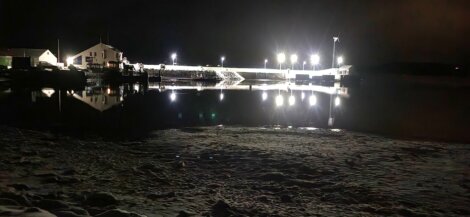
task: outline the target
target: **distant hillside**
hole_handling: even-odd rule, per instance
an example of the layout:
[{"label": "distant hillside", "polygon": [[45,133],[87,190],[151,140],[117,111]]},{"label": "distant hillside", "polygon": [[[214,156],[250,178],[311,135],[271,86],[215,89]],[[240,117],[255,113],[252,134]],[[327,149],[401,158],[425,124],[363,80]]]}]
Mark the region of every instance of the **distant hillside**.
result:
[{"label": "distant hillside", "polygon": [[427,63],[405,62],[399,62],[397,63],[391,63],[374,66],[357,66],[354,70],[361,74],[376,73],[387,73],[400,74],[421,75],[444,76],[470,76],[470,71],[468,66],[464,65],[447,64],[439,63]]}]

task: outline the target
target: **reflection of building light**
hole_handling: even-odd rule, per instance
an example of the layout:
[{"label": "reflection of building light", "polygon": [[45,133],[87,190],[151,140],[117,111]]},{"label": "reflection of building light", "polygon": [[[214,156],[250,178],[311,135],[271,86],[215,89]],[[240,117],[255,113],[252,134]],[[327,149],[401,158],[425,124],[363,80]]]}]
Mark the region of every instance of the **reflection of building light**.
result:
[{"label": "reflection of building light", "polygon": [[342,130],[340,129],[331,129],[332,132],[340,132]]},{"label": "reflection of building light", "polygon": [[54,94],[55,93],[54,89],[50,88],[44,88],[42,89],[42,93],[44,93],[47,97],[51,97],[53,93]]},{"label": "reflection of building light", "polygon": [[295,104],[295,98],[292,94],[289,98],[289,105],[291,106]]},{"label": "reflection of building light", "polygon": [[219,97],[221,102],[224,98],[224,94],[222,93],[220,93],[220,96]]},{"label": "reflection of building light", "polygon": [[311,95],[309,98],[310,107],[311,106],[312,106],[316,105],[317,101],[317,99],[315,95]]},{"label": "reflection of building light", "polygon": [[267,100],[268,96],[267,92],[263,92],[262,95],[262,99],[263,101]]},{"label": "reflection of building light", "polygon": [[176,100],[176,93],[174,92],[173,91],[170,95],[170,99],[172,102]]},{"label": "reflection of building light", "polygon": [[277,106],[282,106],[284,101],[283,97],[281,96],[283,95],[278,95],[275,100]]},{"label": "reflection of building light", "polygon": [[335,103],[334,101],[335,105],[335,106],[339,106],[341,102],[340,103],[340,98],[337,96],[335,99]]},{"label": "reflection of building light", "polygon": [[138,84],[134,84],[134,90],[137,92],[139,92],[139,85]]},{"label": "reflection of building light", "polygon": [[301,92],[301,100],[303,101],[305,97],[305,93],[303,92]]}]

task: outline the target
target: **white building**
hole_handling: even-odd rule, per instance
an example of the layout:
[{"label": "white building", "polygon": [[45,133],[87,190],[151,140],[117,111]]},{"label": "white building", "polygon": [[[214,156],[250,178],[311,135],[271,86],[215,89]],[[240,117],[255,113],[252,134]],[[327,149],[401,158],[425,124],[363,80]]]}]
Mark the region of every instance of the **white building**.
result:
[{"label": "white building", "polygon": [[89,68],[117,67],[121,67],[123,57],[123,53],[117,49],[109,45],[102,43],[100,43],[79,53],[73,56],[67,58],[67,65],[73,65],[78,68],[84,69]]},{"label": "white building", "polygon": [[31,66],[35,67],[39,65],[40,64],[44,64],[57,65],[57,59],[54,54],[47,49],[38,49],[16,48],[11,48],[9,49],[0,49],[0,65],[4,65],[8,67],[11,67],[11,62],[14,57],[29,57],[31,62]]}]

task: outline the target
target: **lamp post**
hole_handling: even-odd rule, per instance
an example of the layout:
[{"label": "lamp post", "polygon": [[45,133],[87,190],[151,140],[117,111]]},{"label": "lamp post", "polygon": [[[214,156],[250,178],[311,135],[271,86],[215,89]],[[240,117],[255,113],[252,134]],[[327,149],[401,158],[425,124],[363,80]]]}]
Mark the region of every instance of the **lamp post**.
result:
[{"label": "lamp post", "polygon": [[283,53],[279,53],[277,56],[277,61],[279,62],[280,70],[282,70],[282,62],[283,64],[286,58],[285,54]]},{"label": "lamp post", "polygon": [[220,60],[221,60],[221,65],[222,69],[224,66],[224,64],[223,66],[225,58],[223,55]]},{"label": "lamp post", "polygon": [[297,62],[298,58],[299,57],[295,54],[293,54],[290,56],[291,66],[292,70],[294,70],[295,63]]},{"label": "lamp post", "polygon": [[333,42],[334,40],[333,47],[333,51],[332,64],[332,68],[334,68],[335,54],[335,44],[338,40],[339,42],[339,37],[333,37]]},{"label": "lamp post", "polygon": [[264,62],[264,69],[266,69],[266,66],[268,62],[268,59],[265,59]]},{"label": "lamp post", "polygon": [[176,52],[175,54],[174,52],[171,56],[171,57],[173,64],[174,66],[176,61],[177,56]]},{"label": "lamp post", "polygon": [[305,70],[306,61],[303,61],[303,65],[302,70]]},{"label": "lamp post", "polygon": [[320,60],[320,58],[318,54],[313,54],[315,55],[311,55],[311,62],[313,71],[315,71],[315,66],[319,64]]}]

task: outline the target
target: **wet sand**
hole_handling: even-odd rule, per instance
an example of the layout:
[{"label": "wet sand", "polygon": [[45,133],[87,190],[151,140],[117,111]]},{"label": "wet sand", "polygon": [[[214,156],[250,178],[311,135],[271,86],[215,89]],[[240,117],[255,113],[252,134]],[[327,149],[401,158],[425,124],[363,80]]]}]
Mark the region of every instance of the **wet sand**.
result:
[{"label": "wet sand", "polygon": [[110,141],[99,137],[79,138],[45,132],[0,126],[0,216],[16,215],[23,216],[164,216],[367,216],[388,215],[411,216],[470,216],[470,144],[402,140],[387,138],[381,136],[340,130],[294,128],[290,129],[229,127],[210,127],[175,129],[155,131],[147,138],[135,141]]}]

